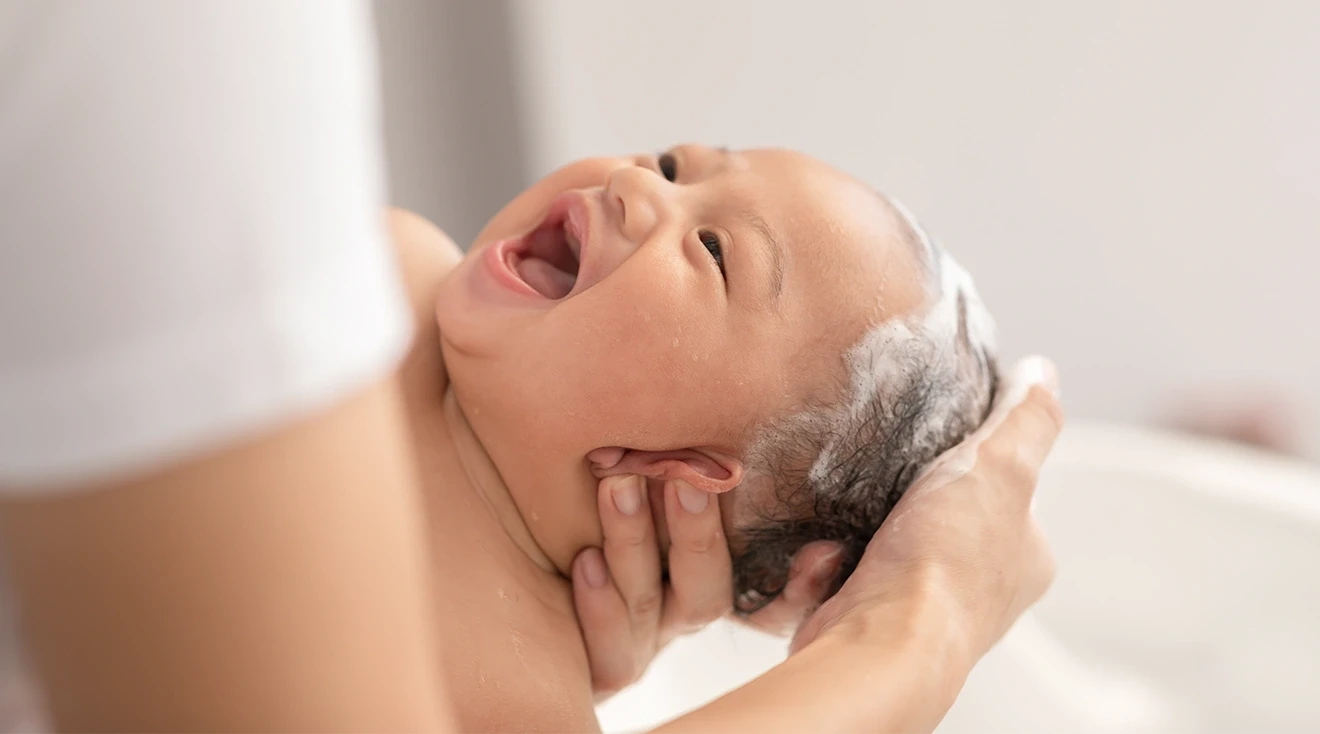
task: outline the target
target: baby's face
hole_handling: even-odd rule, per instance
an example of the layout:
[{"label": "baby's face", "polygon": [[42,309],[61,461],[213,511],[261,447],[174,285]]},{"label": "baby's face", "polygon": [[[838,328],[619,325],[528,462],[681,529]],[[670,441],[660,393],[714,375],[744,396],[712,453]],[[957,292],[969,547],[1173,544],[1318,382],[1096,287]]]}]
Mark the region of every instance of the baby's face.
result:
[{"label": "baby's face", "polygon": [[438,309],[447,365],[468,412],[509,418],[473,418],[480,434],[483,420],[496,421],[541,460],[581,460],[593,448],[620,447],[660,452],[696,448],[743,456],[757,426],[806,405],[837,400],[843,378],[842,355],[870,325],[919,310],[927,301],[922,257],[902,236],[898,216],[872,189],[806,155],[780,150],[729,151],[684,145],[661,156],[583,160],[566,166],[526,190],[494,217],[442,289]]}]

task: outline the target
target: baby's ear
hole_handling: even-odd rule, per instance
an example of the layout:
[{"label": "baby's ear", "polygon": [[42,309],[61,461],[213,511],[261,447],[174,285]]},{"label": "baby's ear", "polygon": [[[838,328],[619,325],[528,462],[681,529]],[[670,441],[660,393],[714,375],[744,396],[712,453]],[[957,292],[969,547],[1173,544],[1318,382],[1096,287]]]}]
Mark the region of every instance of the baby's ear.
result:
[{"label": "baby's ear", "polygon": [[609,447],[594,450],[587,455],[593,474],[599,478],[623,474],[634,474],[660,480],[682,480],[695,488],[714,493],[725,492],[738,486],[743,479],[744,467],[740,460],[724,453],[705,448],[656,451]]}]

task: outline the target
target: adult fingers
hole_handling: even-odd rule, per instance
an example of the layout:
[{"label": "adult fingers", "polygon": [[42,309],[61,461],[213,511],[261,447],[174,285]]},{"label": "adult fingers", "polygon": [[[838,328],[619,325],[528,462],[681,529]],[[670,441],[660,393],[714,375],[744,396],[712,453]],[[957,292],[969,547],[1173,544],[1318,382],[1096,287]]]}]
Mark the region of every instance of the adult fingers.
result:
[{"label": "adult fingers", "polygon": [[670,481],[665,484],[665,514],[670,540],[668,557],[670,593],[665,605],[662,627],[670,634],[692,631],[724,615],[732,606],[732,578],[731,559],[723,527],[717,498],[682,481]]},{"label": "adult fingers", "polygon": [[599,484],[598,509],[604,534],[604,557],[611,576],[629,611],[635,644],[643,646],[653,645],[660,620],[664,598],[660,556],[646,494],[645,478],[633,474],[604,478]]},{"label": "adult fingers", "polygon": [[[992,409],[983,424],[961,442],[938,457],[918,475],[901,501],[910,504],[931,489],[950,484],[977,469],[984,472],[989,467],[979,467],[983,461],[992,467],[1007,466],[1022,469],[1040,466],[1062,426],[1062,414],[1058,404],[1058,374],[1054,364],[1044,357],[1032,356],[1018,361],[1002,380]],[[1030,482],[1010,482],[1014,488],[1029,483],[1034,489],[1034,473],[1030,473]]]},{"label": "adult fingers", "polygon": [[977,463],[1005,478],[1004,486],[1019,496],[1029,498],[1034,492],[1038,473],[1063,426],[1063,413],[1057,397],[1057,374],[1048,362],[1024,360],[1015,370],[1006,387],[1011,393],[1001,405],[1008,406],[978,449]]},{"label": "adult fingers", "polygon": [[1003,452],[1030,466],[1038,467],[1042,465],[1063,427],[1064,419],[1062,409],[1057,398],[1043,387],[1035,386],[1028,393],[1025,399],[1010,412],[1004,421],[987,440],[986,444],[994,444],[999,450],[1011,447],[1017,450]]},{"label": "adult fingers", "polygon": [[767,605],[748,616],[745,621],[752,626],[769,633],[787,636],[793,633],[806,618],[824,602],[840,569],[842,558],[841,548],[833,541],[813,541],[798,551],[791,563],[788,580],[781,594]]},{"label": "adult fingers", "polygon": [[583,550],[575,560],[572,569],[572,579],[575,607],[588,655],[593,687],[599,699],[622,689],[634,681],[637,676],[636,650],[629,610],[623,597],[611,579],[601,550],[593,547]]}]

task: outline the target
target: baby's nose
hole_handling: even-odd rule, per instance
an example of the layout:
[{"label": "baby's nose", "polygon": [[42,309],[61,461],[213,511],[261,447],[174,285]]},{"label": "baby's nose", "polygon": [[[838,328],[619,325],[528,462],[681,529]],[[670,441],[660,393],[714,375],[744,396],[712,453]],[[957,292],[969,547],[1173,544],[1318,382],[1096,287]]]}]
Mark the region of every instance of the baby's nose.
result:
[{"label": "baby's nose", "polygon": [[606,205],[610,210],[621,233],[632,243],[639,246],[648,239],[661,220],[665,205],[663,187],[669,184],[656,173],[637,165],[627,165],[616,169],[610,173],[605,187]]}]

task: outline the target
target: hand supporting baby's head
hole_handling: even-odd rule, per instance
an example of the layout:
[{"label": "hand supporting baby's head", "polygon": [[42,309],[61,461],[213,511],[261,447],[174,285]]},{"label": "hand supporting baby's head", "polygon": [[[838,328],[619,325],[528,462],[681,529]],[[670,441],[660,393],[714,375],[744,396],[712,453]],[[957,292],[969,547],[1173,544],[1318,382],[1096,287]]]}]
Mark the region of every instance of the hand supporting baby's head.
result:
[{"label": "hand supporting baby's head", "polygon": [[582,161],[562,169],[530,188],[499,213],[443,287],[437,310],[451,382],[473,428],[495,463],[538,544],[562,571],[580,549],[599,542],[594,468],[680,479],[720,495],[746,609],[778,590],[793,551],[808,539],[843,542],[846,554],[865,543],[917,468],[976,424],[993,388],[987,319],[962,271],[924,238],[902,211],[864,185],[813,159],[786,151],[729,152],[686,145],[664,156]]}]

